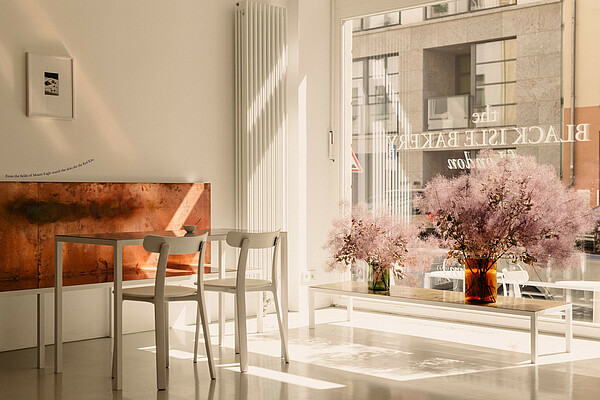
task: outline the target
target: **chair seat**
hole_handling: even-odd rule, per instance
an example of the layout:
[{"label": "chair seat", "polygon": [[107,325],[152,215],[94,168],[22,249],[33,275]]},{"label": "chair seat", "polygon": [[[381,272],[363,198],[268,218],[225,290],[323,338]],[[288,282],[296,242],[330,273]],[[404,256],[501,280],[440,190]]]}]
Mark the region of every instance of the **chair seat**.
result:
[{"label": "chair seat", "polygon": [[[236,289],[236,278],[225,278],[223,279],[213,279],[204,281],[204,285],[205,289],[210,290],[209,287],[220,288]],[[255,279],[245,279],[246,288],[249,289],[261,287],[267,287],[271,286],[271,280]]]},{"label": "chair seat", "polygon": [[[123,289],[123,298],[135,298],[150,299],[154,298],[154,294],[155,286],[142,286],[140,287],[127,288]],[[194,288],[185,287],[181,286],[165,285],[165,299],[173,298],[182,297],[193,295],[197,292]]]}]

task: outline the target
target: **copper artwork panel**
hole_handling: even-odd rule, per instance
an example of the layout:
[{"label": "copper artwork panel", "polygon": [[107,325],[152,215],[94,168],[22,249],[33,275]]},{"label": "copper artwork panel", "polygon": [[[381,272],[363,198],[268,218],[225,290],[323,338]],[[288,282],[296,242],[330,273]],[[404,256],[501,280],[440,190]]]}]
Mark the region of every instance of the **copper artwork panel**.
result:
[{"label": "copper artwork panel", "polygon": [[[194,224],[201,218],[197,228],[210,229],[210,184],[152,183],[98,183],[2,182],[0,186],[0,272],[0,291],[18,290],[50,287],[54,286],[54,235],[59,234],[180,230],[184,224]],[[63,248],[63,285],[71,285],[110,282],[113,278],[113,249],[109,246],[87,245],[64,243]],[[124,246],[123,251],[123,280],[129,280],[153,278],[157,259],[140,246]],[[197,256],[173,256],[169,258],[168,275],[182,275],[196,273]],[[210,246],[206,252],[206,262],[210,264]]]}]

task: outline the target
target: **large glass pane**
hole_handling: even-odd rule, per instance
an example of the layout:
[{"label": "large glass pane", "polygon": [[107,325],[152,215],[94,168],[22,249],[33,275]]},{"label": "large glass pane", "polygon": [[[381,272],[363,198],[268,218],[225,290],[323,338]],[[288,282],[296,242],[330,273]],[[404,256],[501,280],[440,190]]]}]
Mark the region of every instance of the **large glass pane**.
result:
[{"label": "large glass pane", "polygon": [[503,62],[487,64],[480,64],[476,66],[476,84],[478,85],[511,81],[516,81],[516,60]]},{"label": "large glass pane", "polygon": [[390,13],[372,16],[363,18],[363,29],[373,29],[393,25],[398,25],[400,22],[400,14],[401,13],[397,12]]},{"label": "large glass pane", "polygon": [[515,102],[515,91],[516,87],[514,83],[509,83],[507,84],[502,84],[482,86],[477,88],[475,99],[475,106],[480,107],[488,105],[497,105]]},{"label": "large glass pane", "polygon": [[504,59],[516,59],[517,55],[517,50],[516,39],[512,39],[508,40],[504,40]]},{"label": "large glass pane", "polygon": [[476,63],[490,62],[502,60],[503,52],[503,41],[495,41],[493,42],[483,43],[477,44],[475,49],[476,55]]},{"label": "large glass pane", "polygon": [[428,130],[464,128],[468,127],[469,114],[468,105],[468,98],[467,94],[462,96],[457,96],[428,99]]},{"label": "large glass pane", "polygon": [[515,4],[517,3],[517,0],[471,0],[471,10],[475,11],[476,10],[491,8],[508,5]]},{"label": "large glass pane", "polygon": [[354,79],[358,78],[362,79],[364,75],[363,67],[364,63],[363,61],[355,61],[353,62],[352,71],[352,78]]},{"label": "large glass pane", "polygon": [[428,19],[437,18],[460,13],[464,13],[468,11],[468,0],[453,0],[431,5],[426,7],[426,14]]},{"label": "large glass pane", "polygon": [[502,105],[498,106],[475,107],[475,111],[481,115],[486,115],[485,121],[477,124],[478,128],[494,127],[501,126],[510,126],[515,125],[516,117],[516,105]]},{"label": "large glass pane", "polygon": [[397,74],[399,71],[399,57],[397,56],[391,56],[387,57],[387,73],[390,74]]}]

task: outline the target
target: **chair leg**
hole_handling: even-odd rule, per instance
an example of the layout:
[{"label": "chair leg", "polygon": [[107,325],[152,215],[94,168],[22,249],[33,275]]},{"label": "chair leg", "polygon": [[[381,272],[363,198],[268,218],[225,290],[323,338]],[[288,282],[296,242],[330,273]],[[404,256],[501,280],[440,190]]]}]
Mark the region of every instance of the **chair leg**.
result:
[{"label": "chair leg", "polygon": [[157,385],[158,390],[162,390],[166,389],[166,353],[164,348],[165,342],[165,303],[155,303],[155,332],[156,354]]},{"label": "chair leg", "polygon": [[169,366],[170,356],[169,333],[169,308],[170,304],[167,302],[165,302],[165,348],[166,368],[170,367]]},{"label": "chair leg", "polygon": [[194,350],[194,363],[197,363],[198,351],[199,333],[201,316],[200,311],[200,305],[197,301],[197,309],[196,318],[195,329]]},{"label": "chair leg", "polygon": [[247,340],[246,312],[245,297],[245,293],[236,293],[237,316],[237,320],[240,354],[240,369],[242,373],[243,373],[248,371],[248,363]]},{"label": "chair leg", "polygon": [[112,359],[112,363],[111,378],[114,379],[116,374],[116,345],[114,342],[114,336],[113,338],[113,346]]},{"label": "chair leg", "polygon": [[281,344],[282,356],[285,362],[285,363],[289,363],[289,357],[287,343],[287,336],[283,327],[282,315],[278,298],[277,292],[273,291],[274,302],[275,306],[280,335]]},{"label": "chair leg", "polygon": [[235,354],[239,354],[240,352],[239,332],[238,328],[239,324],[237,306],[237,296],[234,302],[234,348]]},{"label": "chair leg", "polygon": [[[209,369],[211,379],[216,379],[216,376],[214,363],[211,344],[211,339],[206,309],[204,303],[204,297],[205,296],[201,295],[198,302],[198,308],[202,323],[203,331],[206,353],[208,359]],[[196,335],[198,335],[198,331],[196,331]]]}]

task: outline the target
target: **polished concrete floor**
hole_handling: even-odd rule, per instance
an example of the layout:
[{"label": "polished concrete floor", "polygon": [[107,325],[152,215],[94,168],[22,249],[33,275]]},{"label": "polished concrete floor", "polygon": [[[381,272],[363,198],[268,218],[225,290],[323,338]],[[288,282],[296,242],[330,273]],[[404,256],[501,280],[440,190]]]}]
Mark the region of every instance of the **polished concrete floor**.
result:
[{"label": "polished concrete floor", "polygon": [[[209,379],[206,357],[201,358],[197,364],[192,364],[193,327],[171,328],[171,365],[169,369],[169,388],[165,391],[156,391],[153,331],[127,335],[124,339],[124,390],[111,391],[111,339],[100,339],[69,343],[64,345],[64,373],[57,375],[52,373],[52,347],[48,346],[47,363],[50,367],[40,371],[35,368],[35,349],[30,349],[0,353],[0,400],[61,399],[200,399],[204,400],[223,399],[460,399],[600,399],[600,341],[575,339],[571,354],[564,354],[564,337],[544,335],[540,339],[540,352],[545,355],[536,366],[529,364],[529,335],[525,332],[426,320],[383,314],[355,312],[352,322],[346,322],[344,309],[317,310],[317,328],[312,332],[299,315],[290,314],[290,364],[282,365],[275,321],[271,314],[266,320],[265,333],[249,335],[250,371],[240,375],[232,347],[233,337],[229,334],[223,347],[214,346],[218,375],[215,381]],[[251,333],[254,321],[248,321]]]}]

